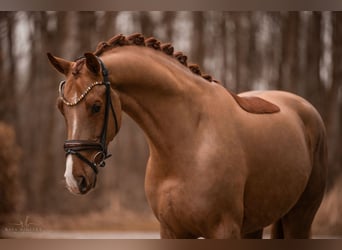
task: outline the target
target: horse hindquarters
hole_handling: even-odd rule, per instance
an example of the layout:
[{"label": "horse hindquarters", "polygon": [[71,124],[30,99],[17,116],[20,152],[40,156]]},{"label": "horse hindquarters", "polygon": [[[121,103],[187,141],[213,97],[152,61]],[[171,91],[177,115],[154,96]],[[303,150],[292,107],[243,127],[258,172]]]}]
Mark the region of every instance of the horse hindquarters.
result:
[{"label": "horse hindquarters", "polygon": [[293,208],[289,212],[273,225],[272,230],[272,238],[311,238],[311,225],[318,209],[322,201],[325,190],[326,178],[326,166],[327,152],[326,137],[323,124],[321,122],[322,126],[319,127],[320,131],[316,131],[318,136],[312,145],[315,147],[312,150],[312,171],[306,187],[303,193]]}]

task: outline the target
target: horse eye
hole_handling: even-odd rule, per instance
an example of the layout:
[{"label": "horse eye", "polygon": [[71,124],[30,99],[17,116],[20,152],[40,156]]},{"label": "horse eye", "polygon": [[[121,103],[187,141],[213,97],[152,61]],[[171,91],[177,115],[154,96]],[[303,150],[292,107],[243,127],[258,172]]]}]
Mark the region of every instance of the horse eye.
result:
[{"label": "horse eye", "polygon": [[100,111],[101,107],[100,105],[96,104],[95,103],[92,107],[92,113],[98,113]]}]

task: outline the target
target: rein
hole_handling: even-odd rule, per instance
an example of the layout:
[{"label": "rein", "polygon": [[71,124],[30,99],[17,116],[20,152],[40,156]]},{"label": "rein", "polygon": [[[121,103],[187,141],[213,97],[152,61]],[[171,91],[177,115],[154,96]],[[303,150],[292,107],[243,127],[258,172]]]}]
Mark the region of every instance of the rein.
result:
[{"label": "rein", "polygon": [[[103,81],[101,82],[95,82],[87,88],[85,92],[73,102],[66,100],[63,94],[63,87],[65,83],[65,80],[61,81],[59,89],[61,100],[68,106],[74,106],[81,102],[92,89],[94,87],[100,85],[105,85],[106,89],[106,102],[105,107],[104,120],[102,129],[101,133],[100,142],[96,142],[89,140],[65,140],[64,145],[64,149],[66,153],[66,156],[70,155],[74,155],[91,167],[96,174],[98,173],[97,167],[105,167],[105,160],[111,156],[107,151],[107,146],[106,142],[108,125],[109,113],[110,109],[114,119],[115,127],[115,135],[119,130],[117,118],[111,99],[111,85],[108,76],[108,71],[101,59],[97,58],[101,66],[102,71]],[[91,161],[84,156],[81,152],[84,151],[91,151],[97,151],[92,161]]]}]

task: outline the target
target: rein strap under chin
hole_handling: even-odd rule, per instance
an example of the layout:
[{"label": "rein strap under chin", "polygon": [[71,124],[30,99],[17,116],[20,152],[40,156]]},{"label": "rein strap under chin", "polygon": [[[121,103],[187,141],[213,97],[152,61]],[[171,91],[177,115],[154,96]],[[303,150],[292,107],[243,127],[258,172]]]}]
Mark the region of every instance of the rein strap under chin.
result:
[{"label": "rein strap under chin", "polygon": [[[66,140],[64,144],[64,149],[67,155],[74,155],[91,167],[96,174],[98,173],[97,167],[105,167],[105,160],[111,156],[107,151],[107,134],[109,114],[109,110],[110,108],[114,119],[115,127],[115,135],[118,131],[118,123],[115,111],[114,110],[111,99],[111,85],[108,76],[108,71],[100,58],[97,58],[100,64],[102,69],[103,82],[95,85],[105,85],[106,89],[106,101],[104,119],[103,127],[101,133],[100,142],[96,142],[88,140]],[[98,151],[93,158],[93,161],[91,161],[86,157],[80,153],[82,151]],[[62,91],[62,87],[60,87],[60,93]],[[61,94],[62,98],[64,96]]]}]

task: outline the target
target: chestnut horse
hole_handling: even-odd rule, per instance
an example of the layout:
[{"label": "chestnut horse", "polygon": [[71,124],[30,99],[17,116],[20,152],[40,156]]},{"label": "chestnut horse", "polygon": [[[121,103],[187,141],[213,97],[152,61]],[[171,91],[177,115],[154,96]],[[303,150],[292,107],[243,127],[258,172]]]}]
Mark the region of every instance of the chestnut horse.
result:
[{"label": "chestnut horse", "polygon": [[140,33],[126,37],[120,34],[105,42],[101,42],[94,53],[88,53],[73,62],[47,54],[51,64],[67,78],[61,83],[58,106],[65,118],[67,130],[67,139],[64,146],[67,155],[65,176],[68,189],[74,193],[84,194],[94,187],[98,168],[103,166],[108,155],[107,146],[119,131],[122,111],[131,116],[146,134],[150,152],[145,177],[145,190],[149,204],[160,224],[161,238],[261,238],[264,227],[273,224],[271,238],[309,238],[312,222],[322,200],[325,188],[326,174],[326,137],[324,125],[320,116],[313,106],[299,96],[281,91],[248,92],[238,95],[229,92],[208,75],[202,73],[197,65],[188,65],[186,56],[179,52],[174,52],[171,44],[162,44],[154,38],[145,39]]}]

